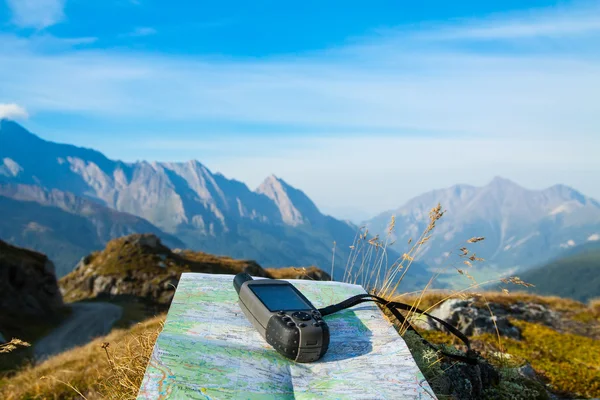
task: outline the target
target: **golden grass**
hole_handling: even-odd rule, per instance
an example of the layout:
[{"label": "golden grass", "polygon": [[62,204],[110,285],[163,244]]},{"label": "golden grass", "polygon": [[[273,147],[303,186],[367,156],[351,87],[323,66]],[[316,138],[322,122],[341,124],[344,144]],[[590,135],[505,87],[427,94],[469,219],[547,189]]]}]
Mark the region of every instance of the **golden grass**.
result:
[{"label": "golden grass", "polygon": [[[83,346],[65,352],[37,365],[23,368],[13,376],[0,379],[0,398],[8,400],[17,399],[121,399],[134,399],[138,390],[155,341],[162,327],[164,316],[159,316],[134,326],[129,330],[117,330],[105,337],[99,338]],[[103,343],[110,343],[107,348]]]}]

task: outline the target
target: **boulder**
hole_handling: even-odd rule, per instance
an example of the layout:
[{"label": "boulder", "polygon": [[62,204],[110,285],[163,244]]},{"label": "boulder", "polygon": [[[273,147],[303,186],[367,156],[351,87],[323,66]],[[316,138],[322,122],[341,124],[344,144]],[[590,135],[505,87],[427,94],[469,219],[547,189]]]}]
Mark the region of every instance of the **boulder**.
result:
[{"label": "boulder", "polygon": [[0,314],[29,317],[45,317],[53,315],[63,307],[63,302],[54,271],[54,265],[45,255],[32,251],[16,247],[0,241]]},{"label": "boulder", "polygon": [[529,303],[519,302],[510,306],[506,312],[514,318],[521,319],[530,322],[540,323],[550,327],[555,326],[560,321],[560,317],[558,313],[541,304],[528,302]]},{"label": "boulder", "polygon": [[500,380],[500,373],[491,365],[480,358],[480,362],[476,365],[472,365],[461,363],[456,363],[450,364],[444,363],[444,369],[449,388],[453,399],[470,399],[477,400],[485,398],[484,393],[484,389],[497,385]]},{"label": "boulder", "polygon": [[[485,333],[496,334],[496,326],[501,335],[516,339],[521,339],[521,331],[509,321],[506,311],[500,308],[495,311],[491,306],[493,315],[491,315],[487,307],[481,307],[476,305],[476,300],[472,298],[467,300],[457,299],[451,299],[447,300],[430,313],[436,317],[446,321],[468,336],[480,335]],[[432,320],[428,323],[443,331],[447,331],[442,325]]]},{"label": "boulder", "polygon": [[[521,330],[510,322],[509,318],[518,319],[530,322],[538,323],[555,328],[561,320],[559,314],[542,304],[530,302],[519,302],[512,304],[489,303],[489,309],[474,298],[467,299],[448,299],[430,313],[436,317],[446,321],[454,326],[467,336],[479,335],[485,333],[496,334],[496,325],[500,335],[515,339],[521,339]],[[447,331],[442,325],[427,317],[421,316],[415,316],[411,322],[420,329],[437,329]]]}]

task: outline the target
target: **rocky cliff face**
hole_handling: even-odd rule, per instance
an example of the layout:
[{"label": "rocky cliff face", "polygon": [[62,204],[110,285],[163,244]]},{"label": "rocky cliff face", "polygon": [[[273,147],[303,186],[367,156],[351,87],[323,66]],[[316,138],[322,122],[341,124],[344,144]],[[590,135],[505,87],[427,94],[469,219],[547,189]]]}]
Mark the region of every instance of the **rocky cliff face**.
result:
[{"label": "rocky cliff face", "polygon": [[265,196],[272,200],[279,212],[281,218],[284,223],[292,226],[296,226],[305,224],[317,222],[324,217],[319,211],[315,204],[301,191],[292,187],[282,180],[273,175],[267,178],[256,190],[256,192]]},{"label": "rocky cliff face", "polygon": [[63,308],[63,300],[57,282],[52,262],[43,254],[15,247],[0,240],[0,328],[4,337],[8,338],[22,326],[21,322],[38,319],[42,320],[52,318]]},{"label": "rocky cliff face", "polygon": [[170,304],[182,272],[194,272],[232,274],[243,272],[260,277],[274,277],[271,272],[275,272],[278,278],[316,279],[329,280],[329,275],[316,268],[291,268],[279,270],[266,270],[252,260],[239,260],[186,250],[171,250],[162,244],[159,238],[150,234],[132,235],[111,241],[103,251],[93,253],[82,259],[74,271],[60,280],[61,289],[66,299],[72,301],[93,298],[114,298],[127,297],[153,304],[166,306]]}]

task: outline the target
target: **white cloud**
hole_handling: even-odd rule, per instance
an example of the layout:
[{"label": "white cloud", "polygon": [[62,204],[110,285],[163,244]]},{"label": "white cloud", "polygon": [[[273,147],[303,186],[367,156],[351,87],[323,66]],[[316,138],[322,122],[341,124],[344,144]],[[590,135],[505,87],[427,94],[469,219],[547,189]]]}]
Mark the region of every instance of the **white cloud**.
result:
[{"label": "white cloud", "polygon": [[311,59],[256,61],[207,61],[199,59],[179,59],[141,54],[100,53],[79,51],[66,55],[47,55],[26,53],[0,55],[0,84],[12,96],[20,96],[33,107],[50,111],[69,111],[107,116],[126,115],[133,118],[152,116],[176,120],[192,120],[213,119],[259,123],[287,124],[328,128],[336,127],[367,131],[383,129],[399,132],[437,132],[449,135],[460,133],[483,135],[519,136],[523,135],[540,137],[590,134],[597,130],[600,104],[595,101],[600,80],[600,63],[549,57],[488,57],[462,54],[424,55],[416,53],[399,62],[382,62],[378,68],[354,63]]},{"label": "white cloud", "polygon": [[596,234],[598,233],[590,235],[587,239],[587,241],[600,241],[600,234]]},{"label": "white cloud", "polygon": [[575,242],[572,240],[568,240],[566,243],[560,244],[561,249],[562,248],[566,248],[573,247],[575,246]]},{"label": "white cloud", "polygon": [[482,20],[469,20],[461,21],[460,26],[448,26],[433,33],[423,35],[423,37],[432,39],[445,40],[471,39],[478,40],[504,39],[547,38],[559,38],[600,33],[600,5],[596,2],[583,2],[579,1],[567,6],[557,6],[526,13],[520,12],[492,17]]},{"label": "white cloud", "polygon": [[[530,51],[482,52],[461,47],[458,39],[440,49],[436,40],[424,40],[420,31],[408,32],[398,41],[398,33],[367,38],[356,44],[316,53],[256,59],[213,59],[112,51],[76,51],[51,55],[29,49],[0,56],[0,84],[12,95],[21,94],[32,108],[111,116],[146,117],[151,115],[165,119],[199,121],[204,119],[331,128],[350,128],[361,131],[422,132],[450,135],[458,133],[490,136],[537,137],[590,136],[599,129],[600,104],[596,101],[600,79],[600,60],[585,51],[567,56],[550,52],[540,52],[534,43]],[[568,33],[579,22],[580,11],[564,14],[532,13],[522,24],[534,31],[556,20],[556,32]],[[493,31],[512,29],[514,17],[506,19],[481,20],[479,24]],[[568,48],[574,51],[581,47],[559,36],[552,40],[556,48]],[[473,30],[472,23],[454,26],[455,38],[466,36]],[[432,38],[445,32],[448,26],[429,28]],[[146,35],[154,33],[152,28],[141,27],[133,34]],[[524,28],[505,36],[513,37],[530,35]],[[590,22],[585,26],[592,33],[594,25]]]},{"label": "white cloud", "polygon": [[26,110],[22,107],[16,104],[12,103],[0,103],[0,119],[4,118],[11,119],[17,119],[24,118],[22,119],[28,118],[28,114]]},{"label": "white cloud", "polygon": [[[99,131],[94,145],[114,158],[179,159],[198,158],[213,169],[246,182],[252,187],[273,172],[306,191],[320,205],[340,204],[373,212],[402,205],[406,199],[435,187],[444,187],[463,181],[480,186],[499,173],[527,187],[540,189],[561,181],[596,197],[600,197],[595,181],[600,171],[600,161],[596,154],[600,144],[600,104],[597,99],[600,88],[600,35],[590,6],[564,11],[532,11],[525,15],[493,18],[413,28],[403,28],[360,39],[353,44],[311,53],[248,59],[132,52],[68,49],[69,43],[60,42],[60,51],[46,52],[43,43],[0,36],[0,59],[0,86],[3,96],[28,107],[29,112],[65,113],[97,117],[109,125],[113,120],[139,122],[140,129],[154,122],[174,123],[166,143],[163,134],[145,135],[146,145],[118,146]],[[178,135],[176,122],[198,127],[217,121],[242,125],[284,126],[286,134],[276,132],[268,138],[238,136],[234,141],[208,141],[198,135]],[[502,47],[468,45],[476,38],[502,38]],[[305,138],[307,129],[315,135]]]},{"label": "white cloud", "polygon": [[41,29],[51,26],[62,21],[65,16],[64,14],[65,0],[7,0],[8,5],[13,14],[13,21],[16,25],[21,27]]}]

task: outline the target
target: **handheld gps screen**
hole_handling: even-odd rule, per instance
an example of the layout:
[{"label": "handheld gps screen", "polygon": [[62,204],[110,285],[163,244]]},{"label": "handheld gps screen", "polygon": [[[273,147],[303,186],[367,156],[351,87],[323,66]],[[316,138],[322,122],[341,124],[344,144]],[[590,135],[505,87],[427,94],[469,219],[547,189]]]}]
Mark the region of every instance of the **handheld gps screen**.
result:
[{"label": "handheld gps screen", "polygon": [[254,293],[271,312],[282,310],[284,311],[305,310],[313,308],[305,302],[294,290],[290,285],[251,285],[249,287]]}]

